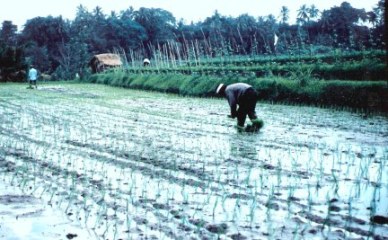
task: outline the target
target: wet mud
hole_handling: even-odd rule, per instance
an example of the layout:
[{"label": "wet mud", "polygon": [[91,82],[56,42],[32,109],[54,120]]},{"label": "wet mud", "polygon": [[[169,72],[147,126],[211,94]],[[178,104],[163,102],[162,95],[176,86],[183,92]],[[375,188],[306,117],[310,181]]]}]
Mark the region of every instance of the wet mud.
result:
[{"label": "wet mud", "polygon": [[388,207],[386,203],[388,196],[388,139],[388,119],[383,116],[371,116],[339,110],[297,106],[287,106],[258,103],[257,112],[265,126],[256,133],[240,133],[234,127],[236,122],[225,117],[229,111],[226,100],[193,98],[92,85],[73,84],[43,85],[31,91],[18,84],[0,86],[0,181],[2,189],[0,196],[0,237],[14,237],[17,233],[11,226],[28,223],[31,228],[19,239],[32,239],[37,236],[47,239],[280,239],[294,238],[315,239],[388,239]]}]

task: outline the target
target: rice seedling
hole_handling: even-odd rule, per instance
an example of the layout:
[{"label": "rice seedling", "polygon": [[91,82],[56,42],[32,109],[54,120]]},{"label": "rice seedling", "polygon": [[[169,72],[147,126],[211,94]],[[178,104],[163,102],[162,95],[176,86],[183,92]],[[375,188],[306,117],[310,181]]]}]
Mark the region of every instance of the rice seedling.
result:
[{"label": "rice seedling", "polygon": [[[0,166],[3,170],[1,180],[25,190],[25,194],[32,194],[66,213],[71,221],[95,232],[94,238],[138,238],[140,234],[168,239],[203,238],[227,238],[236,234],[250,238],[320,238],[316,229],[322,229],[322,235],[329,237],[336,228],[350,236],[361,237],[379,237],[387,232],[386,226],[377,226],[365,220],[382,211],[382,202],[387,191],[386,159],[387,155],[383,134],[387,132],[386,119],[376,116],[364,119],[351,112],[298,106],[288,106],[260,103],[260,114],[267,117],[266,124],[258,134],[236,134],[228,121],[217,114],[226,104],[218,99],[192,98],[92,85],[76,84],[63,84],[60,96],[49,84],[35,96],[41,104],[23,103],[23,109],[6,108],[0,101],[0,113],[18,111],[22,114],[0,114]],[[44,124],[44,128],[31,131],[33,124]],[[82,95],[74,102],[74,93]],[[161,58],[159,63],[167,65],[166,60]],[[92,93],[98,97],[86,98]],[[356,234],[350,229],[360,229]],[[58,101],[46,100],[47,96]],[[13,104],[17,100],[6,100]],[[196,63],[202,64],[203,58]]]}]

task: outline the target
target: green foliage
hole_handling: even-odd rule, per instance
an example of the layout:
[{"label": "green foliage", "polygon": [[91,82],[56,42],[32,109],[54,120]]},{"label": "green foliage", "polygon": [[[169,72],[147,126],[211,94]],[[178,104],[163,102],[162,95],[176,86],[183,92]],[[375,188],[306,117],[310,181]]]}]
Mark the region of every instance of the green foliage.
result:
[{"label": "green foliage", "polygon": [[13,47],[7,46],[0,41],[0,81],[22,81],[26,80],[26,72],[25,74],[26,65],[23,58],[23,49],[18,47]]},{"label": "green foliage", "polygon": [[333,7],[329,10],[322,11],[322,16],[320,20],[320,24],[326,33],[334,36],[335,43],[337,46],[346,45],[354,48],[357,42],[362,41],[362,38],[368,35],[368,33],[365,28],[358,26],[359,21],[366,21],[366,13],[364,9],[359,9],[353,8],[348,2],[344,2],[339,6]]},{"label": "green foliage", "polygon": [[[385,38],[384,3],[380,0],[374,10],[366,13],[363,9],[353,8],[350,4],[345,2],[322,12],[319,17],[317,7],[302,5],[298,11],[298,24],[291,25],[287,23],[289,11],[286,6],[282,6],[280,23],[273,15],[254,17],[244,14],[237,17],[224,16],[217,12],[201,22],[186,24],[182,21],[177,23],[175,17],[164,9],[144,8],[135,11],[132,7],[118,13],[105,14],[99,6],[89,12],[82,4],[78,7],[75,19],[67,21],[59,17],[36,17],[27,21],[23,30],[17,34],[17,28],[9,21],[4,21],[0,34],[1,41],[10,47],[20,49],[28,64],[33,63],[42,72],[52,74],[55,79],[72,79],[75,74],[83,72],[92,56],[96,54],[109,52],[120,53],[125,61],[125,67],[138,68],[145,57],[152,59],[149,75],[155,71],[164,73],[172,71],[183,74],[203,74],[224,78],[224,75],[249,76],[253,74],[257,77],[278,76],[288,76],[298,80],[300,85],[307,86],[310,78],[356,80],[385,80],[385,51],[381,51],[386,45]],[[377,49],[384,53],[376,55],[377,62],[367,58],[371,51]],[[371,27],[361,26],[358,21],[370,21]],[[275,33],[279,37],[276,45],[274,41]],[[366,61],[360,63],[360,59],[365,57]],[[164,86],[167,90],[172,87]]]},{"label": "green foliage", "polygon": [[173,38],[174,30],[173,26],[176,24],[176,20],[174,16],[169,12],[165,10],[158,8],[146,8],[142,7],[137,11],[134,12],[134,20],[139,24],[145,28],[147,33],[148,39],[147,39],[150,43],[155,45],[160,44],[166,43]]},{"label": "green foliage", "polygon": [[26,66],[23,51],[24,53],[24,49],[22,46],[18,46],[17,41],[17,29],[16,25],[13,25],[11,21],[4,21],[0,30],[0,81],[22,81],[26,79],[26,75],[25,72]]},{"label": "green foliage", "polygon": [[4,44],[9,47],[16,47],[17,45],[17,26],[15,25],[10,21],[5,21],[2,23],[2,27],[0,31],[0,41]]},{"label": "green foliage", "polygon": [[75,78],[76,74],[83,76],[89,72],[89,68],[84,64],[89,61],[89,55],[87,52],[87,45],[78,42],[72,39],[69,43],[65,44],[60,44],[61,55],[57,59],[60,65],[53,73],[53,77],[54,75],[56,79],[63,79],[70,80]]},{"label": "green foliage", "polygon": [[61,65],[57,59],[62,57],[63,53],[61,48],[63,44],[68,42],[70,40],[69,29],[70,28],[69,23],[62,19],[62,17],[55,17],[49,16],[47,17],[36,17],[27,21],[23,30],[20,36],[21,41],[26,47],[25,51],[30,60],[30,63],[34,64],[40,72],[51,72]]},{"label": "green foliage", "polygon": [[289,72],[290,76],[290,80],[291,79],[298,82],[301,87],[304,87],[308,85],[313,78],[312,74],[313,72],[313,68],[311,67],[306,67],[300,64],[295,70]]}]

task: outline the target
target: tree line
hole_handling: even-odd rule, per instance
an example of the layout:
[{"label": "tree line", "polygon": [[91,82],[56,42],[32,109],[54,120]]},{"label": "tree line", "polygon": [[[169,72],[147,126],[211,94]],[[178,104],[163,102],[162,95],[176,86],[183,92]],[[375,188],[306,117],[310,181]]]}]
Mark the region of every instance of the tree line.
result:
[{"label": "tree line", "polygon": [[285,5],[279,10],[279,17],[272,15],[256,17],[245,14],[236,17],[224,16],[217,12],[203,21],[187,23],[174,17],[172,13],[159,8],[142,8],[135,10],[131,7],[118,13],[113,11],[107,15],[98,7],[90,11],[80,4],[74,20],[68,20],[58,16],[37,17],[27,20],[21,32],[11,21],[3,21],[0,31],[0,77],[3,81],[14,80],[24,75],[19,73],[33,64],[41,71],[51,75],[57,79],[73,79],[76,73],[86,73],[88,69],[88,62],[94,54],[109,52],[120,53],[129,63],[146,57],[152,59],[158,54],[171,59],[190,60],[205,57],[218,57],[239,55],[244,56],[278,54],[312,54],[329,52],[334,49],[357,50],[385,48],[385,40],[384,0],[380,0],[370,12],[352,7],[347,1],[322,12],[314,6],[301,5],[297,13],[297,20],[295,24],[289,24],[289,10]]}]

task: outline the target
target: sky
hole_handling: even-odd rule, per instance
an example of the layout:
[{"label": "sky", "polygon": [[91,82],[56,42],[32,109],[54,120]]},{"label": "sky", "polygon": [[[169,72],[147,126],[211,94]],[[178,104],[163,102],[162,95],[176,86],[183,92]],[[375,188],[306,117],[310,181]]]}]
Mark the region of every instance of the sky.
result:
[{"label": "sky", "polygon": [[[140,7],[153,8],[161,8],[172,13],[177,20],[183,19],[185,23],[202,21],[213,15],[216,10],[222,15],[236,17],[242,14],[248,14],[254,17],[265,16],[272,14],[278,18],[280,14],[280,10],[282,6],[287,6],[290,11],[290,23],[295,22],[297,11],[304,3],[308,6],[314,4],[320,11],[328,9],[334,6],[339,6],[345,0],[245,0],[33,0],[10,0],[5,4],[1,4],[0,13],[0,23],[6,20],[10,20],[18,26],[18,30],[22,29],[27,20],[36,17],[46,17],[50,15],[54,17],[61,16],[66,19],[74,20],[78,5],[83,5],[91,12],[96,6],[100,6],[105,14],[110,14],[111,10],[118,13],[122,10],[128,9],[131,5],[137,11]],[[371,11],[377,4],[378,0],[346,0],[355,8],[363,8],[367,11]]]}]

